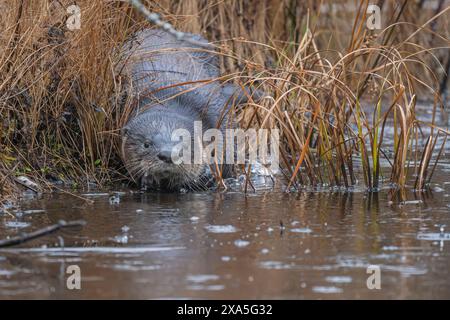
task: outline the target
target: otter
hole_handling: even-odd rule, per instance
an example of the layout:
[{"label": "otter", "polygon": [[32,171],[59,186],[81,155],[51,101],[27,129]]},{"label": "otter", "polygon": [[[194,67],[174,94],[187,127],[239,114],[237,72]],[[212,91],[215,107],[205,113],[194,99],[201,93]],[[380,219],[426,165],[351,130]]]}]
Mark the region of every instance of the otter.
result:
[{"label": "otter", "polygon": [[[123,59],[120,64],[120,72],[127,80],[127,94],[131,95],[135,107],[129,120],[121,130],[122,146],[122,157],[129,174],[145,188],[171,191],[183,188],[194,189],[208,189],[213,176],[219,174],[207,164],[176,164],[171,154],[176,142],[172,141],[172,133],[178,129],[186,129],[193,135],[194,121],[201,121],[203,131],[214,127],[222,130],[227,126],[234,126],[230,113],[232,102],[246,103],[250,91],[244,92],[242,87],[231,84],[223,84],[217,80],[220,76],[217,56],[215,52],[174,37],[163,30],[147,29],[139,32],[125,44],[121,55]],[[224,165],[220,170],[221,178],[231,175],[232,166]],[[209,43],[202,36],[193,34],[185,34],[199,43]]]}]

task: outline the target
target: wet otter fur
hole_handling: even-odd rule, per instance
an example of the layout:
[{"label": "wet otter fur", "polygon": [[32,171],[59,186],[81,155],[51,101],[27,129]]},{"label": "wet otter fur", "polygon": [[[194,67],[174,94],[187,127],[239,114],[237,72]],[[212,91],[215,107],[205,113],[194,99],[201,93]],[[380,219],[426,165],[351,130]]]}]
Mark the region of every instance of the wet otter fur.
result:
[{"label": "wet otter fur", "polygon": [[[153,189],[178,190],[182,188],[197,189],[207,189],[215,172],[211,172],[207,164],[174,164],[171,158],[172,149],[175,143],[171,139],[172,132],[177,129],[187,129],[193,138],[194,121],[202,121],[203,131],[212,128],[223,129],[232,122],[229,114],[231,101],[245,102],[246,96],[238,86],[223,84],[216,80],[220,75],[216,55],[212,52],[175,38],[162,30],[146,29],[136,34],[134,38],[125,44],[122,55],[123,59],[120,65],[120,73],[128,78],[127,92],[135,103],[136,107],[130,119],[122,130],[122,156],[126,167],[133,178],[141,181],[142,186]],[[222,169],[222,177],[226,177],[231,171],[230,165],[225,165]],[[208,43],[205,39],[198,35],[186,34],[197,41]]]}]

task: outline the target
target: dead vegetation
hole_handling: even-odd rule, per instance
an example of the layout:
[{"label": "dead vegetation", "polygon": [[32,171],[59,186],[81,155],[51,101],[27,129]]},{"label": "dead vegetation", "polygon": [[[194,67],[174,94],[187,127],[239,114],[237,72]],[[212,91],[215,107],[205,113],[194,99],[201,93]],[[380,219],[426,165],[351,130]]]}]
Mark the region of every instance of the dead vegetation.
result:
[{"label": "dead vegetation", "polygon": [[[180,30],[199,33],[210,39],[221,53],[220,65],[229,80],[253,84],[273,96],[258,103],[251,103],[238,113],[243,126],[280,128],[282,132],[282,165],[290,186],[315,185],[335,185],[349,187],[361,180],[368,189],[378,189],[383,177],[400,188],[406,186],[412,175],[416,173],[415,188],[422,189],[432,176],[434,163],[433,150],[440,151],[448,132],[435,126],[434,119],[442,114],[442,81],[449,64],[449,7],[447,1],[435,1],[435,7],[428,8],[425,1],[378,1],[382,9],[383,29],[371,31],[366,28],[368,1],[295,1],[187,0],[179,1],[144,1],[147,7]],[[118,48],[135,31],[151,25],[125,1],[76,1],[81,10],[81,29],[69,30],[66,24],[72,15],[66,11],[73,1],[53,0],[28,1],[18,0],[0,0],[0,26],[2,30],[0,42],[0,198],[18,191],[13,178],[18,175],[26,175],[49,187],[51,182],[62,181],[74,187],[94,182],[101,186],[127,178],[119,157],[118,132],[126,117],[121,101],[122,80],[114,71]],[[419,98],[430,102],[433,109],[433,122],[424,124],[416,118],[415,106]],[[385,125],[390,120],[394,127],[392,151],[385,148]],[[430,133],[424,134],[421,126],[432,126]],[[382,169],[381,162],[384,158],[390,165]]]}]

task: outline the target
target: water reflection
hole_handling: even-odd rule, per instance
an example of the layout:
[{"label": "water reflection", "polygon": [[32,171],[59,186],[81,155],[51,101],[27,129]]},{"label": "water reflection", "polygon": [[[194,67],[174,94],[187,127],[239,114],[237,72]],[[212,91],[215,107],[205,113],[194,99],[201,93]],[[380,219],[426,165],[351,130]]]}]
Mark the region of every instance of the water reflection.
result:
[{"label": "water reflection", "polygon": [[[406,201],[393,203],[389,189],[375,193],[355,192],[303,192],[292,194],[274,191],[263,191],[246,195],[241,192],[214,192],[178,194],[158,193],[139,194],[126,192],[118,204],[110,204],[108,194],[88,195],[93,203],[61,194],[49,196],[25,204],[22,210],[42,210],[12,217],[8,215],[0,216],[0,234],[4,237],[55,223],[60,219],[70,220],[84,219],[88,224],[80,229],[68,229],[16,248],[0,250],[0,298],[288,298],[450,298],[449,270],[450,250],[447,243],[450,224],[449,203],[450,185],[438,180],[441,191],[422,193],[419,198],[411,191],[405,191]],[[66,267],[73,264],[79,265],[82,271],[82,289],[78,291],[66,289]],[[382,273],[382,290],[369,290],[366,285],[368,275],[366,271],[369,265],[379,265]]]}]

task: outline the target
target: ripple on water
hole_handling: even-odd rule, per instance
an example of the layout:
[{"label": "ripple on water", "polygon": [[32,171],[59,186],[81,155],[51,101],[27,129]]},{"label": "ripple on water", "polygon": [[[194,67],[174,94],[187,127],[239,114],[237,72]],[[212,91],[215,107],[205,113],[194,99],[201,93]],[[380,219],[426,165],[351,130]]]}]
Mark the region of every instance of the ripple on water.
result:
[{"label": "ripple on water", "polygon": [[137,254],[159,252],[185,249],[185,247],[165,247],[161,246],[161,247],[156,246],[154,247],[62,247],[64,248],[56,247],[48,248],[44,247],[38,248],[10,248],[0,249],[0,252],[5,252],[17,254],[25,253],[32,253],[63,255],[69,255],[90,254],[96,253],[101,254]]},{"label": "ripple on water", "polygon": [[344,289],[332,286],[316,286],[312,288],[312,291],[318,293],[330,294],[337,293],[342,293]]},{"label": "ripple on water", "polygon": [[43,289],[48,291],[48,287],[44,284],[39,282],[27,280],[20,281],[0,281],[0,291],[3,295],[11,297],[17,295],[33,293]]},{"label": "ripple on water", "polygon": [[220,277],[218,275],[212,274],[197,274],[195,275],[188,275],[186,278],[187,281],[190,282],[198,283],[202,283],[210,281],[214,281],[219,280]]},{"label": "ripple on water", "polygon": [[418,205],[423,204],[423,201],[421,200],[406,200],[408,201],[403,201],[399,204],[404,205]]},{"label": "ripple on water", "polygon": [[399,250],[399,247],[397,246],[384,246],[383,245],[382,250],[389,251],[394,251]]},{"label": "ripple on water", "polygon": [[20,211],[14,214],[18,217],[25,215],[32,215],[44,213],[46,212],[45,210],[36,209],[32,210],[28,210]]},{"label": "ripple on water", "polygon": [[352,277],[348,276],[328,276],[324,279],[328,282],[335,283],[351,283],[352,281]]},{"label": "ripple on water", "polygon": [[127,244],[129,240],[129,239],[128,235],[118,235],[111,239],[114,241],[114,242],[122,244]]},{"label": "ripple on water", "polygon": [[239,230],[235,227],[231,225],[206,225],[205,228],[208,232],[213,233],[234,233],[238,231]]},{"label": "ripple on water", "polygon": [[234,243],[235,246],[240,248],[248,246],[250,243],[249,241],[238,239],[239,240],[235,240]]},{"label": "ripple on water", "polygon": [[296,233],[311,233],[312,231],[311,229],[307,228],[294,228],[290,230],[291,232]]},{"label": "ripple on water", "polygon": [[5,227],[12,228],[17,228],[22,229],[20,228],[25,228],[31,225],[31,224],[27,222],[13,221],[8,221],[4,223]]},{"label": "ripple on water", "polygon": [[204,284],[211,281],[216,281],[220,279],[221,278],[217,275],[213,274],[198,274],[196,275],[188,275],[186,278],[187,281],[193,283],[193,284],[187,286],[188,291],[189,290],[200,291],[220,291],[225,289],[225,286],[221,284]]},{"label": "ripple on water", "polygon": [[98,192],[100,193],[85,193],[81,194],[82,196],[87,197],[104,197],[109,196],[109,193],[102,193]]},{"label": "ripple on water", "polygon": [[16,271],[8,270],[6,270],[0,269],[0,276],[5,277],[9,277],[17,273]]},{"label": "ripple on water", "polygon": [[196,291],[221,291],[225,289],[225,287],[226,286],[218,284],[220,285],[193,285],[187,286],[188,291],[189,290]]},{"label": "ripple on water", "polygon": [[382,270],[386,270],[390,271],[399,272],[402,276],[406,277],[414,275],[423,275],[427,273],[428,271],[427,269],[423,267],[416,266],[390,265],[381,265],[380,268]]},{"label": "ripple on water", "polygon": [[292,264],[289,264],[278,261],[263,261],[259,263],[260,268],[267,269],[279,270],[283,270],[292,269]]}]

